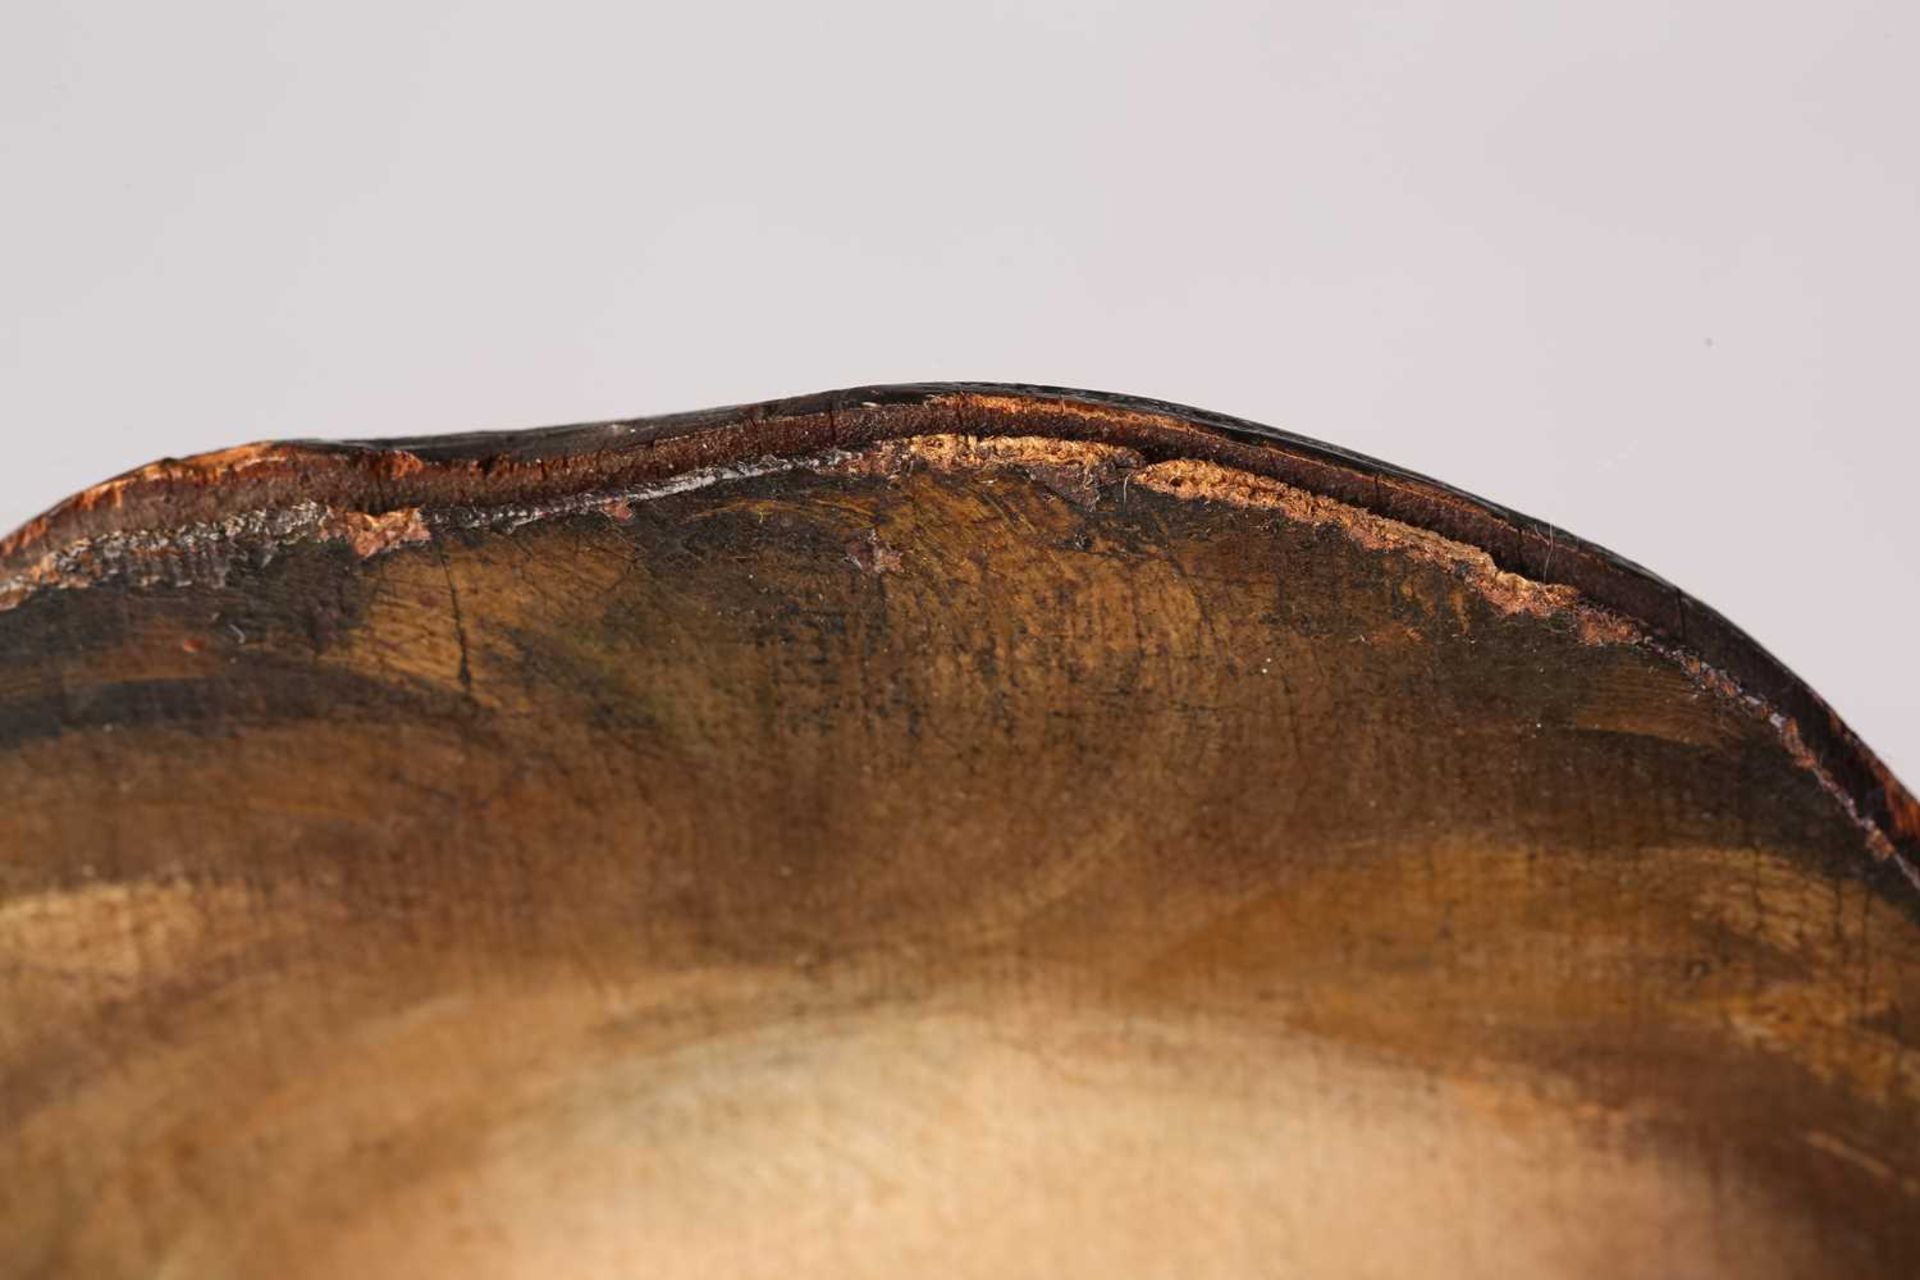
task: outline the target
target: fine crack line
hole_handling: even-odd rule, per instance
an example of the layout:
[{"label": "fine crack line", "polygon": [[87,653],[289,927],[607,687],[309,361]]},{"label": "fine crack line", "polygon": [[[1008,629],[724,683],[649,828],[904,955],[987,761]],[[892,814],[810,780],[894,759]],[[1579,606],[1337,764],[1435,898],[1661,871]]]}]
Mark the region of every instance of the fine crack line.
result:
[{"label": "fine crack line", "polygon": [[471,699],[473,682],[469,651],[469,645],[460,598],[442,542],[435,538],[433,545],[447,586],[457,642],[459,649],[458,679],[467,697]]}]

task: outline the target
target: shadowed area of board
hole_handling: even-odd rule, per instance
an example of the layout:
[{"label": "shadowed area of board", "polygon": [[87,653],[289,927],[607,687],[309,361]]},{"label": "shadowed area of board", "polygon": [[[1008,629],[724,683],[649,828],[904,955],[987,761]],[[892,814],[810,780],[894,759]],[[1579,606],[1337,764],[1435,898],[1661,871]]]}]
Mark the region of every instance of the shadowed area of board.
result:
[{"label": "shadowed area of board", "polygon": [[30,525],[0,552],[0,1266],[5,1276],[1209,1275],[1912,1276],[1920,1263],[1920,916],[1912,800],[1814,696],[1726,622],[1634,568],[1526,520],[1362,458],[1167,406],[999,387],[877,390],[643,423],[388,445],[270,445],[136,472]]}]

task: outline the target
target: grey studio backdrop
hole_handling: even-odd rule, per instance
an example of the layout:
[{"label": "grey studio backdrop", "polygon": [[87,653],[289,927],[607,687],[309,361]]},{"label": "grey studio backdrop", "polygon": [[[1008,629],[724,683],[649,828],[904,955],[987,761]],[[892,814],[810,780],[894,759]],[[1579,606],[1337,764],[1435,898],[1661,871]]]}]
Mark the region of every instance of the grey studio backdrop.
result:
[{"label": "grey studio backdrop", "polygon": [[1732,616],[1824,693],[1909,782],[1920,782],[1920,682],[1912,677],[1920,550],[1913,511],[1920,327],[1920,6],[1896,3],[914,4],[18,3],[0,9],[0,525],[12,527],[72,490],[144,461],[258,438],[439,432],[632,416],[880,381],[977,378],[1077,385],[1177,400],[1278,425],[1415,468],[1549,520],[1647,565]]}]

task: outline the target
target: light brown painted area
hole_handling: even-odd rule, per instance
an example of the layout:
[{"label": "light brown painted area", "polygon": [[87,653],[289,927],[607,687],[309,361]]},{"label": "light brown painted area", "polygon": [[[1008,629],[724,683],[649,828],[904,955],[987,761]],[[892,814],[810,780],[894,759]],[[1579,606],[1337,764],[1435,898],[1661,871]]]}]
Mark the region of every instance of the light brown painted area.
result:
[{"label": "light brown painted area", "polygon": [[1624,613],[1502,567],[1491,553],[1259,475],[1147,457],[1129,444],[937,433],[603,491],[501,517],[414,502],[259,545],[251,516],[155,576],[109,555],[0,616],[0,1276],[1910,1276],[1920,1262],[1920,930],[1914,890],[1862,825],[1867,802],[1803,757],[1764,705]]},{"label": "light brown painted area", "polygon": [[[383,1196],[353,1203],[316,1242],[311,1201],[297,1196],[253,1221],[205,1220],[170,1260],[169,1274],[526,1276],[560,1274],[955,1276],[1401,1274],[1412,1256],[1425,1274],[1473,1274],[1508,1267],[1529,1275],[1703,1274],[1780,1275],[1820,1268],[1817,1239],[1745,1183],[1716,1186],[1708,1170],[1644,1149],[1617,1122],[1435,1081],[1308,1043],[1251,1035],[1231,1024],[1091,1017],[1070,1007],[1011,1008],[1002,1000],[980,1009],[858,1011],[719,1034],[668,1050],[534,1064],[494,1044],[484,1025],[506,1009],[427,1007],[358,1048],[375,1072],[319,1071],[335,1107],[354,1091],[378,1095],[458,1042],[475,1054],[471,1077],[512,1066],[513,1094],[474,1098],[475,1085],[432,1101],[490,1111],[485,1142]],[[546,999],[515,1024],[571,1044],[582,1030]],[[1725,1234],[1729,1216],[1752,1221],[1753,1231]]]}]

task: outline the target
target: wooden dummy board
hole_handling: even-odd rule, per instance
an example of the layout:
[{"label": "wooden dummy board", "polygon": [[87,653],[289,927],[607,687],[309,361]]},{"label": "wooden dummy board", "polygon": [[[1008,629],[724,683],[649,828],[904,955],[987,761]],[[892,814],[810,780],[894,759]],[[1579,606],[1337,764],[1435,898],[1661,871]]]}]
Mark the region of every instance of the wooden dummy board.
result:
[{"label": "wooden dummy board", "polygon": [[1268,429],[1170,405],[1038,388],[943,385],[871,389],[668,418],[503,435],[254,446],[144,468],[70,500],[0,547],[0,1267],[5,1277],[832,1276],[1920,1276],[1920,809],[1818,697],[1724,619],[1653,576],[1565,533],[1391,467]]}]

